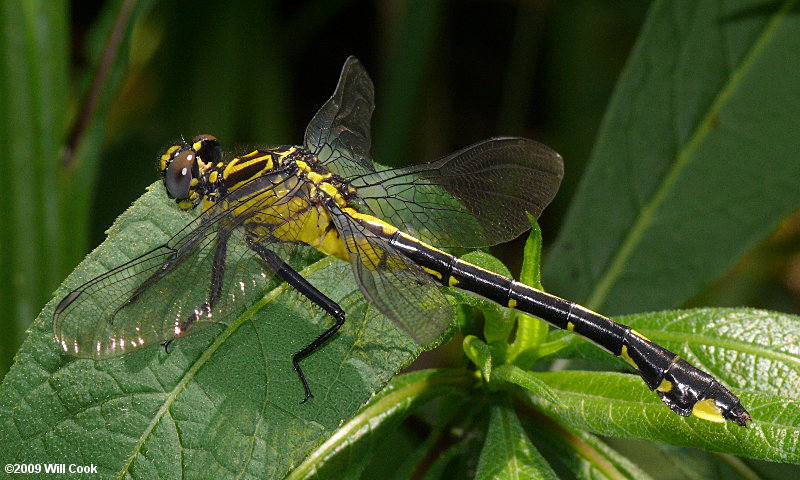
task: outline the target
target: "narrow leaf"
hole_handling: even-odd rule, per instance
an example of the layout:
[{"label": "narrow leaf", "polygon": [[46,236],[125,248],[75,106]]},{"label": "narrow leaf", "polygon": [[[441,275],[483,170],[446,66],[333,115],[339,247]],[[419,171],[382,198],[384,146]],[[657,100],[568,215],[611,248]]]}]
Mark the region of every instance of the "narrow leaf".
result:
[{"label": "narrow leaf", "polygon": [[531,394],[539,396],[545,401],[555,404],[560,404],[558,398],[549,386],[540,379],[516,366],[507,364],[497,368],[494,372],[494,380],[498,382],[505,382],[513,384],[528,390]]},{"label": "narrow leaf", "polygon": [[567,428],[545,417],[541,413],[533,412],[531,421],[523,421],[523,425],[534,443],[552,463],[558,462],[562,464],[579,479],[601,480],[605,479],[612,480],[628,479],[633,480],[648,480],[652,478],[631,460],[594,435],[581,430]]},{"label": "narrow leaf", "polygon": [[[708,308],[647,313],[622,317],[615,319],[632,327],[647,337],[673,351],[698,367],[714,375],[733,390],[780,397],[788,402],[797,399],[800,388],[800,351],[797,347],[800,343],[800,317],[755,309]],[[558,352],[558,356],[586,358],[598,360],[610,360],[610,356],[588,342],[576,339],[569,347]],[[750,410],[754,417],[758,418],[758,413]],[[799,417],[794,425],[800,425]]]},{"label": "narrow leaf", "polygon": [[424,370],[396,377],[357,414],[340,427],[321,445],[312,451],[300,465],[287,476],[287,480],[297,480],[306,478],[327,479],[341,479],[346,472],[350,477],[357,478],[370,459],[375,449],[398,425],[409,413],[438,396],[463,392],[472,381],[465,371],[441,370]]},{"label": "narrow leaf", "polygon": [[550,479],[554,480],[558,478],[527,437],[516,414],[508,401],[491,406],[489,427],[484,447],[481,453],[475,478],[479,480],[486,479]]},{"label": "narrow leaf", "polygon": [[800,45],[800,20],[794,0],[700,1],[655,1],[636,46],[614,94],[591,159],[545,272],[545,283],[551,291],[609,314],[677,307],[731,267],[739,257],[775,229],[781,220],[800,206],[800,136],[796,135],[800,105],[794,92],[800,91],[800,62],[792,62]]},{"label": "narrow leaf", "polygon": [[532,227],[525,244],[523,262],[520,275],[520,281],[525,284],[534,288],[541,290],[543,289],[541,282],[541,266],[542,236],[541,229],[535,219],[528,214]]},{"label": "narrow leaf", "polygon": [[[516,311],[517,330],[514,340],[508,351],[508,360],[525,368],[529,367],[532,363],[529,359],[531,350],[540,344],[547,338],[550,328],[548,324],[540,320]],[[537,289],[543,290],[541,282],[541,257],[542,241],[541,230],[535,218],[529,216],[532,228],[525,245],[523,261],[520,277],[520,282]]]},{"label": "narrow leaf", "polygon": [[463,341],[463,348],[466,355],[479,369],[487,382],[491,381],[492,371],[492,356],[489,346],[478,338],[472,335],[467,335]]},{"label": "narrow leaf", "polygon": [[8,177],[0,201],[0,267],[0,303],[2,335],[0,339],[0,379],[9,368],[13,354],[22,342],[25,330],[69,266],[67,253],[72,246],[60,239],[66,221],[58,216],[58,156],[64,131],[69,89],[69,37],[67,1],[32,0],[27,2],[7,1],[0,3],[0,131],[0,149],[3,153],[2,166]]},{"label": "narrow leaf", "polygon": [[692,417],[686,418],[676,415],[665,406],[654,392],[649,391],[637,376],[606,372],[561,371],[561,372],[532,373],[548,384],[568,408],[559,409],[537,397],[531,397],[531,401],[560,423],[606,436],[660,441],[676,445],[773,461],[800,463],[800,456],[795,439],[800,435],[800,402],[787,400],[776,396],[760,395],[738,392],[742,401],[753,415],[754,421],[745,428],[729,423],[713,423]]}]

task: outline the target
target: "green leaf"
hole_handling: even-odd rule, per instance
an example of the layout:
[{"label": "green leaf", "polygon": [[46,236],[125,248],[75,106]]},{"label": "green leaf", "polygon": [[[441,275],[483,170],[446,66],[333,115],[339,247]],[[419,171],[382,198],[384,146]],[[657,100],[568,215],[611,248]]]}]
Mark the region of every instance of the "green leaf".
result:
[{"label": "green leaf", "polygon": [[665,442],[670,444],[726,453],[773,461],[800,463],[800,453],[794,440],[799,434],[800,402],[787,400],[773,395],[738,392],[742,401],[753,415],[754,420],[746,429],[730,423],[718,424],[694,418],[684,418],[674,414],[660,400],[656,394],[648,390],[638,376],[606,372],[562,371],[532,373],[551,387],[558,397],[569,408],[561,409],[536,397],[531,397],[532,403],[559,422],[577,429],[584,429],[600,435]]},{"label": "green leaf", "polygon": [[[750,444],[748,448],[761,448],[758,452],[747,450],[728,450],[723,441],[716,449],[775,461],[798,461],[800,454],[795,447],[781,446],[785,441],[781,437],[800,430],[800,404],[797,400],[797,393],[800,389],[800,354],[796,347],[800,342],[800,317],[752,309],[709,308],[704,309],[669,311],[627,316],[618,319],[654,341],[673,351],[698,367],[714,375],[737,394],[754,419],[749,431],[761,430],[762,438]],[[558,357],[579,358],[608,362],[612,357],[595,346],[565,332],[563,340],[572,339],[568,347],[558,352]],[[665,415],[669,421],[672,413],[660,409],[660,402],[654,393],[650,393],[636,376],[626,377],[626,382],[634,382],[634,387],[618,387],[622,389],[634,388],[643,392],[659,416]],[[679,445],[707,449],[714,449],[704,441],[678,442],[682,438],[655,436],[644,432],[633,425],[637,438],[656,439]],[[644,415],[652,423],[650,406],[639,411],[631,407],[624,410],[625,422],[638,423]],[[658,423],[667,432],[674,427]],[[610,434],[607,430],[593,430],[601,433]],[[620,366],[625,364],[620,360],[613,360]],[[692,419],[685,422],[698,422]]]},{"label": "green leaf", "polygon": [[507,479],[511,480],[523,478],[540,479],[554,479],[558,478],[527,437],[516,414],[507,400],[491,406],[489,427],[484,447],[481,453],[477,471],[475,475],[475,479]]},{"label": "green leaf", "polygon": [[494,372],[494,380],[497,382],[507,382],[521,387],[548,402],[561,405],[555,393],[544,382],[527,372],[514,365],[507,364],[497,368]]},{"label": "green leaf", "polygon": [[465,370],[424,370],[396,377],[356,415],[339,428],[322,444],[309,453],[303,462],[287,476],[287,480],[310,478],[325,479],[329,478],[339,480],[346,473],[349,478],[359,478],[360,473],[369,461],[375,449],[399,424],[409,413],[436,397],[448,394],[463,394],[473,381]]},{"label": "green leaf", "polygon": [[[543,321],[516,311],[517,330],[514,340],[508,351],[508,361],[526,368],[530,367],[535,359],[531,357],[532,350],[544,341],[548,336],[550,329],[549,325]],[[542,243],[541,230],[535,218],[529,216],[532,228],[525,245],[523,261],[520,277],[520,282],[537,289],[543,290],[541,282],[541,253]]]},{"label": "green leaf", "polygon": [[[795,401],[800,390],[800,352],[796,347],[800,342],[800,316],[790,315],[754,309],[714,308],[657,312],[621,317],[617,319],[637,330],[648,338],[673,351],[694,365],[714,375],[733,390],[780,397],[782,403]],[[578,340],[570,343],[570,348],[558,352],[559,356],[575,357],[606,361],[612,357],[588,342]],[[755,419],[761,418],[758,412],[752,410],[745,404]],[[800,425],[799,417],[794,425]]]},{"label": "green leaf", "polygon": [[330,318],[284,284],[264,293],[265,297],[226,325],[207,329],[177,342],[168,354],[156,346],[115,359],[97,361],[67,357],[55,342],[52,331],[52,308],[72,287],[157,245],[192,218],[164,197],[161,185],[155,184],[111,228],[108,240],[90,255],[65,282],[35,322],[11,370],[0,387],[0,438],[2,463],[49,463],[62,458],[78,464],[96,463],[104,476],[220,478],[235,476],[242,478],[283,477],[324,441],[399,370],[410,363],[420,350],[408,337],[370,307],[356,285],[348,264],[328,258],[310,264],[301,273],[348,312],[348,321],[339,333],[302,364],[316,397],[301,405],[303,389],[292,367],[291,356],[331,324]]},{"label": "green leaf", "polygon": [[[471,304],[481,309],[486,319],[484,327],[484,335],[487,342],[495,349],[495,353],[501,361],[504,356],[504,351],[507,345],[509,337],[514,325],[515,315],[513,311],[494,302],[478,297],[472,296],[475,301]],[[507,267],[499,260],[491,255],[481,251],[473,251],[460,258],[465,261],[490,271],[507,277],[511,276]]]},{"label": "green leaf", "polygon": [[532,227],[525,244],[524,251],[523,262],[520,275],[520,282],[537,289],[543,290],[541,279],[541,264],[542,236],[541,229],[535,218],[528,214]]},{"label": "green leaf", "polygon": [[467,335],[463,341],[463,349],[468,358],[477,366],[483,375],[487,382],[491,381],[492,371],[492,357],[490,349],[488,345],[478,338],[472,335]]},{"label": "green leaf", "polygon": [[574,474],[578,479],[589,479],[593,480],[612,479],[650,480],[652,478],[632,461],[597,437],[584,431],[566,428],[549,419],[545,418],[538,412],[534,412],[531,421],[523,421],[523,426],[535,444],[555,468],[555,464],[559,463]]},{"label": "green leaf", "polygon": [[727,270],[800,204],[800,136],[796,135],[800,108],[794,93],[800,90],[800,62],[792,62],[800,44],[800,17],[796,11],[797,1],[754,0],[728,3],[708,0],[696,2],[655,1],[634,51],[620,79],[606,115],[590,163],[554,248],[545,276],[545,284],[555,293],[609,314],[677,307]]},{"label": "green leaf", "polygon": [[[791,315],[754,309],[709,308],[696,310],[660,312],[623,318],[631,326],[658,343],[680,352],[685,359],[713,374],[737,390],[771,395],[781,397],[781,402],[797,402],[800,386],[800,353],[796,346],[800,344],[800,317]],[[750,411],[754,418],[768,420],[768,415],[761,415],[756,411]],[[793,425],[800,425],[799,416]]]},{"label": "green leaf", "polygon": [[664,476],[664,472],[670,472],[672,478],[679,478],[689,480],[728,480],[734,478],[768,480],[780,480],[796,477],[800,470],[799,466],[744,459],[725,454],[716,454],[693,449],[680,448],[661,443],[624,440],[610,440],[609,442],[628,458],[657,478]]}]

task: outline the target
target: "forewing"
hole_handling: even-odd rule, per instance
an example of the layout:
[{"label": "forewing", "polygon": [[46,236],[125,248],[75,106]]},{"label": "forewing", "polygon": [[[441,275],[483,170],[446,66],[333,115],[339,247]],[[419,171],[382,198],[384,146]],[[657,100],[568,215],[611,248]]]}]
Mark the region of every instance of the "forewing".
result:
[{"label": "forewing", "polygon": [[475,144],[434,162],[378,172],[354,179],[351,183],[375,215],[430,244],[443,247],[483,247],[511,240],[531,227],[525,213],[529,212],[537,217],[555,196],[563,176],[563,161],[559,154],[538,142],[521,138],[493,138]]},{"label": "forewing", "polygon": [[363,66],[355,57],[351,56],[346,60],[333,96],[325,103],[312,119],[305,131],[304,148],[312,153],[334,173],[346,178],[373,172],[374,168],[369,155],[371,140],[370,123],[374,105],[374,90],[372,82]]},{"label": "forewing", "polygon": [[[54,316],[54,330],[57,341],[73,356],[100,359],[120,355],[153,344],[157,344],[199,331],[204,325],[227,322],[252,303],[266,288],[273,274],[247,245],[241,223],[253,213],[269,216],[273,198],[268,179],[259,179],[247,193],[235,193],[200,215],[165,244],[86,283],[68,295],[59,305]],[[224,281],[219,284],[219,298],[211,309],[207,307],[213,291],[212,273],[215,262],[218,270],[224,272]],[[187,327],[186,320],[194,314],[196,321]],[[293,246],[283,245],[281,249],[285,254]],[[224,238],[227,249],[221,250],[220,243]],[[238,208],[237,216],[230,214]]]},{"label": "forewing", "polygon": [[336,228],[347,248],[355,277],[363,294],[383,314],[406,332],[419,344],[425,347],[432,345],[448,327],[453,317],[452,307],[442,293],[441,288],[422,268],[394,249],[383,239],[370,231],[344,213],[332,211],[332,217]]}]

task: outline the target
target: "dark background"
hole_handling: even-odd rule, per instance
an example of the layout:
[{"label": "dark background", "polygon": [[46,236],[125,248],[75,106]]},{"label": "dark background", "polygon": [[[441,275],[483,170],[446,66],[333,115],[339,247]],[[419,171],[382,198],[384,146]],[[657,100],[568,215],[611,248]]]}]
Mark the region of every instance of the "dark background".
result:
[{"label": "dark background", "polygon": [[[614,82],[634,42],[648,5],[643,2],[613,2],[414,1],[270,2],[239,0],[230,2],[186,1],[158,3],[134,31],[130,68],[109,116],[102,165],[93,195],[90,245],[100,244],[106,228],[157,176],[154,165],[163,148],[176,139],[207,132],[216,135],[227,148],[301,143],[306,123],[333,91],[342,65],[349,54],[361,58],[376,85],[376,109],[373,121],[373,157],[376,162],[396,166],[427,161],[493,135],[521,135],[547,143],[565,156],[567,175],[560,195],[542,218],[545,239],[552,239],[590,149]],[[83,28],[90,26],[99,7],[90,10],[83,1],[73,5],[76,43]],[[516,248],[494,250],[517,270]]]}]

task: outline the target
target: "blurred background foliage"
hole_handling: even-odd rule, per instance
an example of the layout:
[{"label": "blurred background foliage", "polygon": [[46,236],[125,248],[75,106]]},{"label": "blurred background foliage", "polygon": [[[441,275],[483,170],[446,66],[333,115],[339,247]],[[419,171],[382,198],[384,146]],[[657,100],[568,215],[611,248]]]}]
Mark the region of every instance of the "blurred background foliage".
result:
[{"label": "blurred background foliage", "polygon": [[[649,5],[644,1],[448,0],[325,1],[233,0],[224,3],[205,0],[159,2],[148,0],[80,1],[1,1],[0,134],[5,191],[0,200],[0,377],[6,372],[29,324],[72,268],[104,239],[104,231],[157,177],[155,162],[162,149],[177,139],[207,132],[216,135],[227,149],[301,143],[306,123],[331,93],[345,57],[356,54],[377,83],[372,158],[385,165],[396,166],[429,160],[492,135],[519,135],[536,139],[563,153],[567,175],[558,197],[540,220],[546,244],[553,241],[590,151],[613,87],[637,37]],[[780,230],[690,304],[694,305],[746,305],[795,312],[800,298],[800,221],[789,219]],[[493,250],[517,275],[523,239]]]}]

